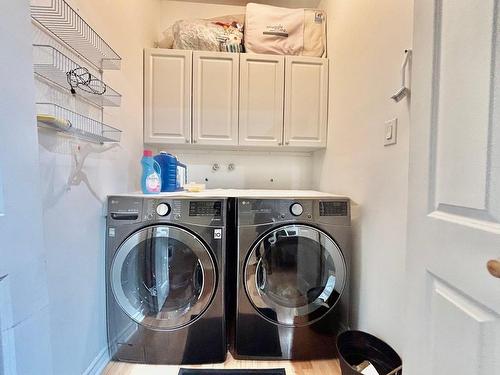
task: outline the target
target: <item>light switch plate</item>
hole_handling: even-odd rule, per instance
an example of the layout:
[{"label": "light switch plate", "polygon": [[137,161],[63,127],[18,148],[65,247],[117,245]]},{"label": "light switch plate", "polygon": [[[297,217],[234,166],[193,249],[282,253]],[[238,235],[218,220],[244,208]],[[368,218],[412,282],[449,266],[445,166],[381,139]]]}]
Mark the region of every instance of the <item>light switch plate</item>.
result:
[{"label": "light switch plate", "polygon": [[393,119],[385,122],[384,145],[385,146],[393,145],[397,143],[397,126],[398,120],[399,119],[395,118]]}]

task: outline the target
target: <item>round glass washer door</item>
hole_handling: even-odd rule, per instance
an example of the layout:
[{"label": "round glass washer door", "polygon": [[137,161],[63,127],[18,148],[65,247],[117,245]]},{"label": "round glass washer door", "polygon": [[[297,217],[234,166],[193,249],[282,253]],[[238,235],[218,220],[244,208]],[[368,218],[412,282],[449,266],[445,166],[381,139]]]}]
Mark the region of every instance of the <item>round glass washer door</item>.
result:
[{"label": "round glass washer door", "polygon": [[167,225],[159,225],[145,228],[136,232],[123,242],[115,254],[112,264],[110,278],[112,292],[118,304],[129,317],[139,324],[158,330],[174,330],[192,323],[203,315],[209,305],[216,290],[216,268],[209,250],[197,236],[181,228]]},{"label": "round glass washer door", "polygon": [[251,250],[246,262],[244,272],[244,282],[247,294],[252,304],[263,317],[276,324],[287,326],[302,326],[311,324],[323,317],[339,300],[345,286],[347,274],[346,262],[340,248],[331,237],[321,230],[310,226],[298,225],[286,225],[275,229],[264,235]]}]

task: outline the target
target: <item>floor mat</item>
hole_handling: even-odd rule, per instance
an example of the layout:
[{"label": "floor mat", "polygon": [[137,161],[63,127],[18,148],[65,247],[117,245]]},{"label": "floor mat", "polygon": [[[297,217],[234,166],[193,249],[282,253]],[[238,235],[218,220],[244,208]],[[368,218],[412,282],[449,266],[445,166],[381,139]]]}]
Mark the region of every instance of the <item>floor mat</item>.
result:
[{"label": "floor mat", "polygon": [[257,375],[286,375],[285,369],[254,369],[250,370],[234,369],[187,369],[180,368],[178,375],[202,375],[206,374],[217,375],[250,375],[248,374]]}]

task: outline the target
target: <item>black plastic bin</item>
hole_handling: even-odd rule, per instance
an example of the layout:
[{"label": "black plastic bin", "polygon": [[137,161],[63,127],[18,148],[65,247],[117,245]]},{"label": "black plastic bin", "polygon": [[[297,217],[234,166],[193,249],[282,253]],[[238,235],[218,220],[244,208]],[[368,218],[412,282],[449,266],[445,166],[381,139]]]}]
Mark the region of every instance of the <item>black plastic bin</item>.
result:
[{"label": "black plastic bin", "polygon": [[[362,331],[346,331],[337,336],[337,348],[339,355],[340,364],[343,375],[358,375],[362,374],[353,368],[366,360],[370,361],[376,369],[381,375],[385,375],[402,365],[402,361],[399,355],[386,343],[374,336]],[[403,370],[399,370],[395,375],[401,375]]]}]

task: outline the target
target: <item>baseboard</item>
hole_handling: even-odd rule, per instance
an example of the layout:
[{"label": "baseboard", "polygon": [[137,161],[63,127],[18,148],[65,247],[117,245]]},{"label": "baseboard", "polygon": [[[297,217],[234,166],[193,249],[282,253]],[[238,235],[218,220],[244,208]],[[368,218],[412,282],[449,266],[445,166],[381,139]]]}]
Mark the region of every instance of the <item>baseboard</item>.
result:
[{"label": "baseboard", "polygon": [[100,375],[103,371],[104,369],[110,361],[109,352],[108,353],[108,348],[107,346],[102,349],[90,364],[86,370],[84,371],[82,375]]}]

